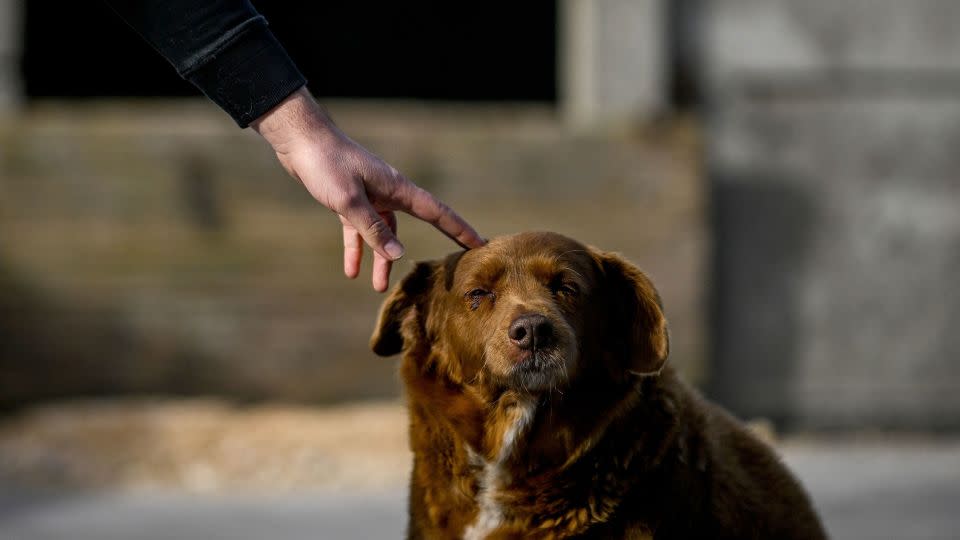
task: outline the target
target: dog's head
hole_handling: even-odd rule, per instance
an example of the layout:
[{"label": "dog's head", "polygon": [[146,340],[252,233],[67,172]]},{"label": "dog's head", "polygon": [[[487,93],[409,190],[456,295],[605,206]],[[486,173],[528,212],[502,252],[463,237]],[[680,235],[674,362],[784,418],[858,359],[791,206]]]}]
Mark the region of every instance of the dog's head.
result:
[{"label": "dog's head", "polygon": [[452,254],[442,261],[421,263],[393,289],[383,306],[371,342],[374,352],[386,356],[410,350],[419,361],[429,363],[456,383],[536,393],[564,386],[578,377],[603,377],[621,381],[634,375],[659,371],[668,354],[667,326],[656,290],[646,275],[618,256],[589,248],[561,235],[550,233],[524,233],[495,239],[482,248]]}]

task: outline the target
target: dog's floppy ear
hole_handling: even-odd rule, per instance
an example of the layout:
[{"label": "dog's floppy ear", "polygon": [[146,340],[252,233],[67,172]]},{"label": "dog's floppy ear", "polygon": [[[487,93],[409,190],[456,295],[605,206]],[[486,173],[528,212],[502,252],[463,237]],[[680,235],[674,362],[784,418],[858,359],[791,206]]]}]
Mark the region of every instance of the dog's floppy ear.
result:
[{"label": "dog's floppy ear", "polygon": [[381,356],[389,356],[399,353],[404,348],[403,322],[413,308],[424,305],[423,301],[431,288],[435,271],[438,265],[434,262],[419,262],[415,267],[403,280],[392,289],[381,308],[376,326],[370,341],[370,345],[374,352]]},{"label": "dog's floppy ear", "polygon": [[628,365],[623,367],[630,371],[641,374],[655,373],[661,369],[669,354],[669,339],[667,323],[659,296],[650,279],[636,267],[616,254],[599,252],[597,258],[604,277],[604,286],[608,292],[611,321],[610,328],[614,333],[609,339],[624,343]]}]

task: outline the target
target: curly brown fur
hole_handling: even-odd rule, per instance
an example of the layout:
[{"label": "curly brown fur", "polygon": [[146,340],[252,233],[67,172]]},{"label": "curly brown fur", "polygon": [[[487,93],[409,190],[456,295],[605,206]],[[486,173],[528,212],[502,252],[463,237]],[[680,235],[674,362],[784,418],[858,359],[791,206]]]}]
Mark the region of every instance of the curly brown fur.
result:
[{"label": "curly brown fur", "polygon": [[453,254],[442,261],[420,264],[392,292],[384,305],[371,344],[381,356],[404,352],[401,374],[407,393],[414,464],[410,487],[409,538],[442,539],[596,538],[601,539],[818,539],[826,537],[806,494],[769,448],[748,433],[738,422],[685,385],[665,363],[668,355],[668,330],[656,290],[645,275],[623,259],[551,233],[527,233],[495,239],[483,248]]}]

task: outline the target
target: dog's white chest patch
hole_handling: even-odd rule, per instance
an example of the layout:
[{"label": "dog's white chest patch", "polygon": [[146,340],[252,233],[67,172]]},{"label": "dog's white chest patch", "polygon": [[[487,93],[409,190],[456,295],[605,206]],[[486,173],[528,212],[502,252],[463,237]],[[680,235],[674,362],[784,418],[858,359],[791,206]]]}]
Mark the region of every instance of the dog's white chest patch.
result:
[{"label": "dog's white chest patch", "polygon": [[525,432],[534,417],[535,402],[519,402],[514,410],[514,417],[503,435],[501,444],[494,460],[488,460],[468,449],[471,461],[476,460],[483,464],[480,474],[479,483],[480,488],[477,496],[478,514],[474,522],[464,530],[463,540],[481,540],[501,525],[504,517],[503,510],[496,500],[497,491],[510,480],[509,475],[503,465],[512,453],[520,436]]}]

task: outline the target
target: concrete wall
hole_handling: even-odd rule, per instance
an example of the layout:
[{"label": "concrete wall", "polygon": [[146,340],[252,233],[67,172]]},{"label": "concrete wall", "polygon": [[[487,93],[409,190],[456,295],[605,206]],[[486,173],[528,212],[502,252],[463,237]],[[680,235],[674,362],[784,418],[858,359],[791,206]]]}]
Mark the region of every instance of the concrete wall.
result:
[{"label": "concrete wall", "polygon": [[561,107],[568,123],[574,127],[588,129],[629,126],[663,111],[666,106],[666,2],[662,0],[560,0],[561,22],[559,60]]},{"label": "concrete wall", "polygon": [[0,0],[0,114],[18,107],[22,98],[22,86],[19,70],[19,59],[21,43],[21,3],[17,0]]},{"label": "concrete wall", "polygon": [[708,167],[713,193],[715,235],[712,394],[744,416],[768,416],[794,426],[822,428],[872,426],[911,429],[960,428],[960,286],[960,119],[960,4],[952,0],[822,0],[718,0],[705,3],[705,64],[708,76]]},{"label": "concrete wall", "polygon": [[[38,105],[0,125],[0,406],[76,395],[135,393],[217,394],[242,399],[325,401],[397,395],[396,360],[374,357],[367,344],[382,296],[371,291],[368,265],[356,283],[343,278],[341,234],[337,220],[284,173],[267,147],[250,131],[241,131],[207,101]],[[705,242],[704,194],[699,172],[697,131],[694,125],[665,126],[654,136],[570,135],[549,108],[428,106],[395,103],[327,104],[344,130],[454,207],[487,237],[524,230],[556,230],[607,250],[620,251],[647,270],[660,288],[673,331],[672,361],[696,381],[702,373]],[[400,233],[409,255],[394,268],[394,282],[419,260],[436,259],[458,248],[428,225],[401,215]]]}]

